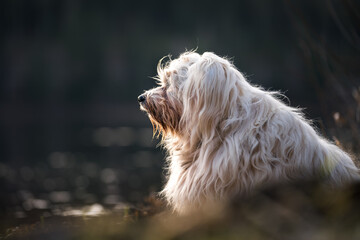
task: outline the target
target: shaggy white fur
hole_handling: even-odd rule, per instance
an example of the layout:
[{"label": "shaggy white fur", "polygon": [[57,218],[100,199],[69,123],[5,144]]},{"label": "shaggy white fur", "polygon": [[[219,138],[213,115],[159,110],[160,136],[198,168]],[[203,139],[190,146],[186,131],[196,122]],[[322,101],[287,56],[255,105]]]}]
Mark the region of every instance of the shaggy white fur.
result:
[{"label": "shaggy white fur", "polygon": [[298,109],[287,106],[278,97],[278,92],[269,92],[249,84],[241,73],[227,60],[209,52],[200,55],[194,52],[186,52],[178,58],[163,65],[161,59],[158,66],[158,79],[160,86],[146,92],[138,98],[141,108],[147,112],[156,132],[158,130],[163,136],[162,142],[168,152],[168,179],[162,193],[173,209],[180,213],[185,213],[209,203],[222,202],[237,194],[247,194],[256,187],[275,182],[320,177],[332,186],[342,185],[359,177],[358,170],[349,156],[338,147],[318,135]]}]

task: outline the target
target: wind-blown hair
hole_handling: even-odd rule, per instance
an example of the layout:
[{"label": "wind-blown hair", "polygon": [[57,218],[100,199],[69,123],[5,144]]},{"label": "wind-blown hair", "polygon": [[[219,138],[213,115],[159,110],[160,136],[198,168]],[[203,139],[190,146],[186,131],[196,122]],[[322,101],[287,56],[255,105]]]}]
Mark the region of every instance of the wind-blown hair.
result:
[{"label": "wind-blown hair", "polygon": [[247,194],[256,187],[275,182],[320,177],[331,186],[338,186],[358,178],[358,170],[349,156],[338,147],[321,137],[304,117],[300,110],[286,105],[278,97],[278,92],[269,92],[248,83],[242,74],[227,60],[209,52],[200,55],[194,52],[186,52],[177,59],[168,62],[164,65],[160,60],[158,67],[158,79],[160,86],[144,93],[145,101],[141,103],[141,108],[147,112],[155,130],[159,131],[163,136],[162,143],[167,150],[167,182],[161,193],[173,209],[180,213],[188,212],[209,203],[222,202],[237,194]]}]

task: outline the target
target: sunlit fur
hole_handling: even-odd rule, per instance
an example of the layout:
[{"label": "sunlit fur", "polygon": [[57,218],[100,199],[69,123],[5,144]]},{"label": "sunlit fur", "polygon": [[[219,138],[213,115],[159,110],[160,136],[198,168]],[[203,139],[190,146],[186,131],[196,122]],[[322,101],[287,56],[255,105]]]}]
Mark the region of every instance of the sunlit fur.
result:
[{"label": "sunlit fur", "polygon": [[275,92],[270,92],[249,84],[241,73],[227,60],[209,52],[200,55],[194,52],[186,52],[178,58],[163,65],[161,60],[158,66],[158,79],[160,86],[145,92],[146,100],[140,107],[148,112],[150,119],[157,130],[163,135],[162,142],[168,153],[167,183],[161,193],[176,212],[185,213],[210,203],[222,202],[237,194],[246,194],[255,188],[266,184],[308,178],[320,177],[331,186],[338,186],[358,178],[358,170],[349,156],[338,147],[318,135],[298,109],[287,106],[278,98],[279,94]]}]

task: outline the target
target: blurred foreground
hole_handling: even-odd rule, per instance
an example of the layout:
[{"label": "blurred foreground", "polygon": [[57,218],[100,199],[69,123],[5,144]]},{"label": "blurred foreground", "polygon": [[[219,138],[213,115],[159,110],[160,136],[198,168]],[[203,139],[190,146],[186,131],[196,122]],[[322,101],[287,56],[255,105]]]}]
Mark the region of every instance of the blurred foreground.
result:
[{"label": "blurred foreground", "polygon": [[1,239],[122,239],[267,239],[360,239],[360,233],[360,185],[356,184],[340,189],[330,191],[316,182],[303,182],[298,184],[286,185],[281,185],[263,190],[246,199],[237,199],[225,206],[219,206],[188,216],[179,217],[163,209],[158,201],[148,202],[148,206],[137,208],[125,205],[105,210],[99,204],[80,210],[74,210],[72,215],[64,216],[41,216],[36,222],[9,229]]}]

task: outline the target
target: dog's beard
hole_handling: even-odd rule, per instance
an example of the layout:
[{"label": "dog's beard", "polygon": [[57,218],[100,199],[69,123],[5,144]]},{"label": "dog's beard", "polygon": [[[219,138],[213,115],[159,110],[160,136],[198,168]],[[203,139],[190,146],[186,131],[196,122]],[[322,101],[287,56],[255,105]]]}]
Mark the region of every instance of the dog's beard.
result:
[{"label": "dog's beard", "polygon": [[181,114],[181,108],[179,104],[175,104],[170,102],[165,92],[160,95],[151,95],[147,97],[146,103],[142,104],[142,109],[146,111],[152,124],[153,128],[153,135],[158,138],[161,134],[163,138],[170,134],[174,135],[179,133],[180,129],[179,125]]}]

